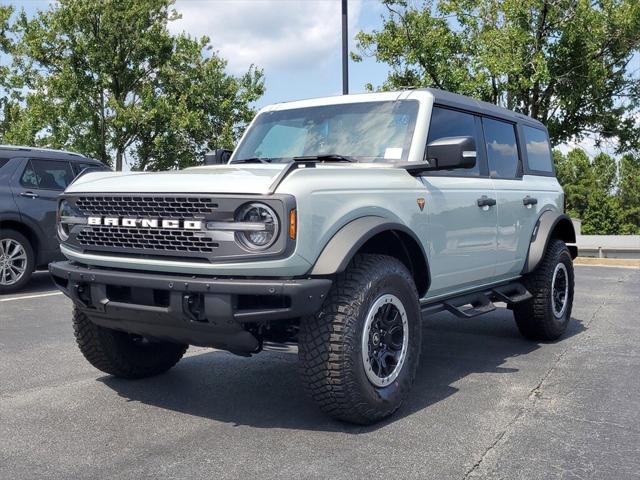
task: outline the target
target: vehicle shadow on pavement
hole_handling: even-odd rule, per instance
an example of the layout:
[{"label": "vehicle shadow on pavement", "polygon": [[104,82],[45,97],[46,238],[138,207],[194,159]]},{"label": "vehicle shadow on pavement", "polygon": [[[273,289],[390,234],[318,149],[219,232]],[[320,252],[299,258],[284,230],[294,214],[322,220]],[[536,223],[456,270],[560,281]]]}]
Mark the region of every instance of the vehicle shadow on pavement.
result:
[{"label": "vehicle shadow on pavement", "polygon": [[[225,352],[213,351],[184,358],[173,370],[161,376],[137,381],[129,381],[107,376],[98,379],[125,399],[211,420],[260,428],[280,428],[352,433],[356,434],[370,432],[430,406],[456,393],[458,389],[452,385],[459,380],[474,373],[489,373],[511,374],[519,370],[502,366],[507,359],[528,354],[545,346],[521,338],[510,311],[499,309],[490,314],[471,320],[462,320],[444,312],[424,320],[423,327],[422,356],[414,387],[406,404],[390,419],[369,427],[354,426],[331,420],[320,412],[305,394],[297,370],[297,355],[289,353],[264,352],[252,358],[241,358]],[[582,322],[574,318],[563,340],[585,331]]]}]

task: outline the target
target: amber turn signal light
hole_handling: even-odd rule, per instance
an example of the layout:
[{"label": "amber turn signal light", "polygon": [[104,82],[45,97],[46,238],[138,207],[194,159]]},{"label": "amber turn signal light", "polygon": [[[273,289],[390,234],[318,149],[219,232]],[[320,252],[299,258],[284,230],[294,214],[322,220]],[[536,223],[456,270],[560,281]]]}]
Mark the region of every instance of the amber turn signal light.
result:
[{"label": "amber turn signal light", "polygon": [[290,239],[295,240],[297,231],[297,218],[296,209],[291,209],[289,215],[289,235]]}]

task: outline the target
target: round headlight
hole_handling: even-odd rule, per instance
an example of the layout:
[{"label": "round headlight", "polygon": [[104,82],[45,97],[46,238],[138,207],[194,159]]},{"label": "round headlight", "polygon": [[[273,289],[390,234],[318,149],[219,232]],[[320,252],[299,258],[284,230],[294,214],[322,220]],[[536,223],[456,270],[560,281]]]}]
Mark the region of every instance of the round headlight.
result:
[{"label": "round headlight", "polygon": [[279,223],[278,218],[274,211],[268,205],[261,203],[250,203],[244,205],[237,210],[235,217],[236,222],[246,223],[246,229],[236,231],[236,239],[241,246],[251,250],[264,250],[271,246],[277,238],[279,230]]},{"label": "round headlight", "polygon": [[[73,223],[78,223],[77,219],[84,216],[80,211],[65,200],[61,200],[58,207],[57,216],[57,232],[60,240],[64,242],[69,238],[69,231]],[[69,221],[74,220],[76,221]]]}]

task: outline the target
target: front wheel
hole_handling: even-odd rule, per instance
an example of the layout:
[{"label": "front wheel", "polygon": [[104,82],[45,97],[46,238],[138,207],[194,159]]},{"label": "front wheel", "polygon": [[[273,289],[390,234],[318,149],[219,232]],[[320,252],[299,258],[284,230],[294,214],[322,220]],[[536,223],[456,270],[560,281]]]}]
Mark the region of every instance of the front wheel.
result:
[{"label": "front wheel", "polygon": [[358,255],[343,274],[338,276],[320,312],[301,322],[299,353],[302,375],[309,393],[323,411],[337,419],[360,424],[371,424],[394,413],[406,397],[413,383],[419,358],[421,344],[420,311],[418,296],[413,279],[404,265],[394,258],[382,255]]},{"label": "front wheel", "polygon": [[175,365],[182,357],[187,349],[187,345],[161,341],[154,341],[141,336],[106,328],[95,324],[75,306],[73,312],[73,326],[77,343],[84,357],[96,368],[104,372],[118,377],[131,379],[144,378],[165,372]]},{"label": "front wheel", "polygon": [[548,341],[557,339],[566,331],[571,315],[574,292],[574,274],[572,260],[570,253],[564,242],[557,239],[550,240],[544,256],[537,268],[524,278],[524,284],[531,293],[533,298],[514,307],[514,316],[518,327],[522,335],[528,339]]}]

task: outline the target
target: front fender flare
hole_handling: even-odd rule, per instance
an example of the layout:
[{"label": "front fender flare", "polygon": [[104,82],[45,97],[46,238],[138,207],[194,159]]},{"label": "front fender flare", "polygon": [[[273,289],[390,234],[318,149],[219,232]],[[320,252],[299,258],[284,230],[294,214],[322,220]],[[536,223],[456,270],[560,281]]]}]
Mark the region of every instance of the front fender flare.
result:
[{"label": "front fender flare", "polygon": [[366,242],[377,234],[387,231],[401,232],[411,237],[420,247],[421,252],[427,265],[427,257],[418,239],[413,231],[405,225],[378,216],[365,216],[354,220],[342,227],[330,240],[324,248],[314,265],[310,275],[317,276],[332,275],[344,271],[353,257]]},{"label": "front fender flare", "polygon": [[[547,210],[540,215],[537,222],[532,235],[527,258],[522,273],[525,274],[534,270],[542,259],[547,248],[550,239],[555,237],[572,244],[576,242],[576,234],[571,220],[567,215],[553,211]],[[577,247],[571,245],[569,248],[573,259],[577,254]]]}]

